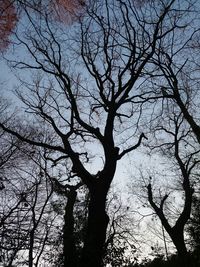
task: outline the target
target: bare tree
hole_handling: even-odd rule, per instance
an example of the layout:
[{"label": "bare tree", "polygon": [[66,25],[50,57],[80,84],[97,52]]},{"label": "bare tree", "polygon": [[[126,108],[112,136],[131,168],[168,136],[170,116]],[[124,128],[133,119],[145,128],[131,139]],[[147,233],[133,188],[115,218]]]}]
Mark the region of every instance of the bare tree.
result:
[{"label": "bare tree", "polygon": [[148,197],[148,201],[161,221],[162,224],[172,240],[181,259],[187,255],[187,250],[184,238],[184,229],[191,215],[192,199],[195,184],[194,181],[194,171],[199,165],[198,154],[199,156],[199,151],[195,143],[191,130],[184,121],[184,117],[180,111],[178,112],[175,105],[169,108],[167,117],[163,115],[159,125],[155,126],[155,135],[157,143],[153,149],[159,149],[161,154],[167,156],[170,160],[174,161],[174,170],[177,181],[180,185],[179,190],[181,190],[183,194],[183,206],[176,218],[172,224],[169,214],[167,214],[166,209],[170,207],[170,201],[166,205],[171,189],[169,188],[167,193],[160,196],[160,202],[154,195],[151,179],[147,187]]},{"label": "bare tree", "polygon": [[[46,245],[50,230],[52,230],[54,226],[54,222],[56,217],[53,213],[50,203],[50,199],[52,198],[52,186],[50,182],[49,177],[45,175],[45,168],[39,158],[35,158],[35,162],[31,159],[27,151],[21,152],[23,156],[16,161],[11,163],[8,169],[4,170],[4,187],[1,193],[0,224],[0,233],[1,243],[0,247],[1,255],[1,262],[8,266],[13,266],[13,264],[27,264],[27,266],[35,267],[39,264],[46,247]],[[25,158],[25,154],[28,156]]]},{"label": "bare tree", "polygon": [[[147,109],[151,103],[148,90],[143,88],[148,85],[152,75],[158,72],[156,68],[152,70],[153,57],[160,48],[160,44],[181,30],[177,22],[182,21],[185,27],[188,27],[184,20],[190,10],[190,6],[187,1],[185,9],[180,8],[179,1],[149,1],[139,5],[132,1],[121,1],[106,1],[87,1],[84,6],[84,16],[80,16],[79,22],[65,32],[62,26],[58,29],[58,22],[53,23],[49,18],[49,14],[35,11],[33,16],[25,6],[24,12],[28,25],[24,36],[17,34],[16,37],[19,43],[24,46],[30,57],[25,61],[15,61],[14,68],[26,69],[39,72],[40,77],[31,84],[30,79],[23,83],[23,90],[17,94],[26,106],[26,112],[30,113],[30,121],[34,121],[38,131],[32,129],[31,125],[27,123],[27,132],[20,130],[16,131],[14,127],[3,120],[0,125],[2,129],[30,145],[42,147],[50,151],[55,152],[52,161],[57,162],[65,157],[71,169],[71,176],[78,176],[87,187],[90,194],[89,210],[87,227],[80,265],[81,267],[102,266],[103,249],[106,237],[106,231],[109,220],[106,210],[106,201],[108,192],[115,173],[118,161],[139,147],[145,136],[140,125],[141,118],[146,115]],[[97,168],[95,164],[91,172],[88,167],[94,157],[99,164]],[[50,133],[47,138],[43,133],[47,128]]]},{"label": "bare tree", "polygon": [[137,221],[135,217],[131,207],[130,207],[128,202],[122,197],[119,191],[112,187],[111,191],[109,192],[108,203],[107,208],[110,220],[107,231],[107,236],[106,241],[104,247],[105,252],[104,257],[104,265],[108,264],[114,267],[121,266],[128,266],[136,262],[137,262],[137,257],[139,254],[139,243],[138,245],[136,226]]},{"label": "bare tree", "polygon": [[[199,97],[198,91],[199,85],[199,45],[199,12],[194,12],[192,17],[188,16],[186,20],[189,28],[185,28],[184,32],[174,37],[173,41],[169,41],[168,45],[166,45],[161,42],[161,48],[155,53],[155,57],[153,59],[153,63],[158,70],[163,79],[153,78],[153,88],[154,96],[158,97],[159,94],[166,99],[172,104],[176,103],[183,115],[186,121],[187,121],[196,137],[198,143],[200,143],[200,127],[199,118],[196,114],[198,109]],[[191,6],[195,11],[195,3],[190,2]],[[179,38],[180,42],[179,44],[175,43],[177,38]],[[180,23],[180,28],[183,27]]]}]

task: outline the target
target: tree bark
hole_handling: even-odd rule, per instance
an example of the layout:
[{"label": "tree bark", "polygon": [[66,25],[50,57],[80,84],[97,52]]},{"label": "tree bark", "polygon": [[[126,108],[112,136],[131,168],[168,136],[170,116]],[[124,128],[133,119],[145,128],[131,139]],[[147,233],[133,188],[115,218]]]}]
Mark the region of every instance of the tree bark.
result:
[{"label": "tree bark", "polygon": [[33,265],[33,253],[34,239],[35,228],[33,228],[30,233],[30,237],[29,248],[29,262],[28,264],[30,264],[27,266],[32,267]]},{"label": "tree bark", "polygon": [[190,261],[190,256],[187,250],[184,239],[184,232],[183,230],[177,231],[177,229],[173,229],[173,233],[170,235],[173,242],[177,250],[178,257],[179,259],[179,263],[181,267],[189,267],[191,266]]},{"label": "tree bark", "polygon": [[187,121],[188,123],[191,127],[193,131],[193,132],[195,135],[199,144],[200,144],[200,127],[194,119],[194,117],[189,113],[188,109],[184,103],[183,102],[181,98],[177,88],[176,89],[174,96],[175,99],[184,116],[184,117]]},{"label": "tree bark", "polygon": [[185,244],[183,233],[183,230],[179,231],[174,231],[171,233],[169,233],[171,237],[173,242],[176,247],[178,255],[180,258],[184,258],[187,254],[187,250]]},{"label": "tree bark", "polygon": [[103,262],[104,246],[106,238],[106,231],[109,220],[109,218],[105,210],[106,201],[107,189],[103,188],[103,190],[101,186],[95,186],[90,192],[90,200],[89,207],[88,222],[86,235],[80,263],[79,267],[103,267]]}]

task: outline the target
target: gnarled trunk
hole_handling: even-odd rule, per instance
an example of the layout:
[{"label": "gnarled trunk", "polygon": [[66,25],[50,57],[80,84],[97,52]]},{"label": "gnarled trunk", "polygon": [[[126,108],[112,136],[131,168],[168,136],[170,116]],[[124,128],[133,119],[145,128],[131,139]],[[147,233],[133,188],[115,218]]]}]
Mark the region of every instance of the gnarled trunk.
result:
[{"label": "gnarled trunk", "polygon": [[174,232],[170,234],[171,237],[173,242],[176,247],[178,255],[180,258],[185,257],[187,254],[187,250],[184,239],[184,233],[183,235],[184,231],[182,230],[180,231],[172,231]]},{"label": "gnarled trunk", "polygon": [[90,198],[88,218],[88,222],[86,235],[81,260],[79,267],[103,267],[103,262],[104,246],[106,238],[106,231],[109,220],[109,218],[105,210],[107,190],[106,189],[102,190],[98,186],[90,191]]},{"label": "gnarled trunk", "polygon": [[188,252],[185,244],[184,235],[184,229],[180,227],[179,228],[175,227],[173,227],[171,232],[168,232],[176,248],[180,264],[181,267],[190,267],[190,256]]}]

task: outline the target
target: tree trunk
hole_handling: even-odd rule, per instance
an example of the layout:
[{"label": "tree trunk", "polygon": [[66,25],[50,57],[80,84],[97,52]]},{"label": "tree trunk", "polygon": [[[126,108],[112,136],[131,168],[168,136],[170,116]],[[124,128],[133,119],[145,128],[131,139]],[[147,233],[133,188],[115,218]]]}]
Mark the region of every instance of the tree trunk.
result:
[{"label": "tree trunk", "polygon": [[33,266],[33,253],[34,239],[35,228],[34,228],[30,231],[30,235],[29,250],[29,262],[28,266],[31,267]]},{"label": "tree trunk", "polygon": [[82,250],[82,255],[79,267],[103,267],[103,262],[104,246],[106,238],[106,231],[109,220],[109,218],[105,210],[106,199],[107,191],[106,189],[101,190],[99,185],[98,185],[90,191],[90,198],[88,218],[87,232],[86,233],[83,251]]},{"label": "tree trunk", "polygon": [[76,267],[77,265],[77,256],[75,243],[74,238],[74,216],[73,212],[74,206],[76,199],[77,194],[75,190],[70,190],[68,194],[68,198],[67,203],[65,209],[64,221],[63,234],[63,243],[64,263],[64,267]]},{"label": "tree trunk", "polygon": [[172,235],[171,233],[171,237],[173,242],[176,247],[178,255],[180,258],[185,257],[187,255],[187,251],[184,239],[184,236],[183,231],[178,231],[180,232],[175,231],[174,230]]}]

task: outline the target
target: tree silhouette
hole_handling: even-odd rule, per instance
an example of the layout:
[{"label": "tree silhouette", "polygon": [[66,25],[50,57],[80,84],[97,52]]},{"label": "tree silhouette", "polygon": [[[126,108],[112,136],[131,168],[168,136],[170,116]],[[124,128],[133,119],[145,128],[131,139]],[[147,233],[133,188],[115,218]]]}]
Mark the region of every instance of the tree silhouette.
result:
[{"label": "tree silhouette", "polygon": [[[142,130],[146,131],[146,125],[142,124],[142,118],[147,117],[150,108],[158,103],[162,106],[163,94],[152,95],[151,85],[153,76],[161,78],[154,60],[163,45],[169,47],[169,40],[180,31],[179,21],[184,22],[188,9],[182,10],[177,0],[165,1],[148,1],[138,7],[134,1],[121,1],[107,0],[103,1],[89,1],[85,9],[86,15],[71,29],[64,27],[58,28],[59,23],[53,23],[48,12],[40,13],[44,10],[35,10],[34,15],[25,10],[30,27],[25,29],[24,36],[16,36],[19,44],[28,52],[30,57],[13,61],[15,69],[19,69],[23,73],[24,69],[33,72],[33,81],[21,81],[20,88],[17,93],[26,108],[26,112],[29,116],[25,129],[18,126],[17,131],[14,126],[4,121],[0,123],[1,129],[13,135],[23,142],[47,150],[50,155],[47,160],[57,163],[64,158],[68,164],[68,170],[71,179],[78,176],[84,185],[88,188],[90,197],[89,201],[87,226],[80,264],[81,267],[99,267],[103,265],[104,246],[109,219],[106,209],[107,195],[116,172],[118,162],[124,157],[138,148],[146,137]],[[93,164],[95,158],[99,164]],[[50,131],[47,137],[45,131]],[[65,2],[59,2],[62,6]],[[89,165],[95,167],[90,169]]]}]

